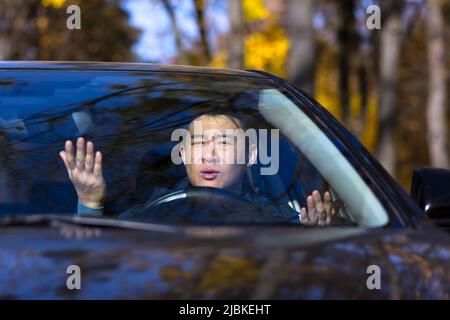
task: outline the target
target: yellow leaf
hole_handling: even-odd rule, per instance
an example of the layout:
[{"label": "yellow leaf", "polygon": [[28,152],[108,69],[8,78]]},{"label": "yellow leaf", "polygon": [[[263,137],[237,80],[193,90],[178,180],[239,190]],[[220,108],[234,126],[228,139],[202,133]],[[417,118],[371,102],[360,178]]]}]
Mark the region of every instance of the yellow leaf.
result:
[{"label": "yellow leaf", "polygon": [[277,25],[272,25],[272,26],[261,32],[251,34],[245,38],[244,42],[245,50],[244,62],[245,68],[262,70],[270,72],[280,76],[285,76],[285,64],[289,48],[289,41],[283,29]]},{"label": "yellow leaf", "polygon": [[245,20],[250,21],[262,19],[267,19],[269,16],[269,12],[265,6],[264,1],[265,0],[243,0],[242,4],[243,12]]},{"label": "yellow leaf", "polygon": [[210,63],[209,62],[209,66],[217,68],[227,68],[228,66],[228,55],[226,51],[224,50],[220,50],[214,54]]},{"label": "yellow leaf", "polygon": [[62,7],[64,5],[65,1],[66,0],[42,0],[42,5],[46,7],[52,7],[58,9]]}]

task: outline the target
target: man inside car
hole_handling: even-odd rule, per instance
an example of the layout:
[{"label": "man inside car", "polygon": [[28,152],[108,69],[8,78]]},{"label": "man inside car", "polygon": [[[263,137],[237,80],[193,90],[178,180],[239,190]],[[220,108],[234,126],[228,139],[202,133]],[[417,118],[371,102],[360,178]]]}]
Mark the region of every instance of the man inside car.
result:
[{"label": "man inside car", "polygon": [[[227,136],[228,131],[238,129],[243,129],[244,127],[241,121],[232,115],[216,113],[218,114],[206,114],[198,117],[191,122],[188,129],[191,134],[190,139],[184,140],[179,150],[187,174],[187,178],[190,186],[216,188],[237,194],[256,204],[267,206],[271,201],[263,197],[243,193],[242,186],[248,168],[256,162],[257,156],[257,148],[255,144],[246,145],[243,149],[234,137]],[[77,139],[76,149],[71,141],[65,141],[65,150],[59,154],[65,164],[69,177],[75,188],[78,198],[78,213],[82,215],[103,215],[103,204],[106,194],[107,187],[102,172],[102,155],[100,151],[95,152],[93,143],[81,137]],[[281,211],[285,213],[288,219],[294,219],[304,225],[316,226],[323,226],[330,225],[336,211],[333,204],[330,192],[326,191],[323,196],[316,190],[307,197],[307,206],[302,208],[299,216],[288,204],[277,204],[282,206]],[[148,203],[171,190],[161,188],[155,188],[149,198]],[[233,160],[238,157],[245,152],[245,163],[240,164]],[[202,129],[201,135],[194,131],[194,124],[199,124]],[[220,133],[209,136],[208,132]]]}]

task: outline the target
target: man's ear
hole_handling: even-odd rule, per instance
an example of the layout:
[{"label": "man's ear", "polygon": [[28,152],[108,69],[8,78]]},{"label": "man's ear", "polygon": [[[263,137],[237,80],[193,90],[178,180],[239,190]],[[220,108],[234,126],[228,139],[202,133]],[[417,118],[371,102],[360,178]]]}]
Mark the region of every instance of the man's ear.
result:
[{"label": "man's ear", "polygon": [[257,159],[257,146],[255,144],[251,144],[249,147],[249,155],[247,165],[249,167],[256,163]]}]

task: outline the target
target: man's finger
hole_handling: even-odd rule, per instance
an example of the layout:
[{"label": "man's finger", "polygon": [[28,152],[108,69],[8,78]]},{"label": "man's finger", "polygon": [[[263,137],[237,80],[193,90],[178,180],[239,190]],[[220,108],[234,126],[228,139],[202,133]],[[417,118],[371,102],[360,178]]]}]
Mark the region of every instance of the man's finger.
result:
[{"label": "man's finger", "polygon": [[326,191],[324,194],[324,204],[325,210],[327,213],[331,213],[332,211],[333,206],[332,199],[331,195],[329,191]]},{"label": "man's finger", "polygon": [[65,143],[66,160],[67,166],[69,169],[73,169],[75,166],[74,156],[73,149],[73,145],[71,141],[69,140],[68,139]]},{"label": "man's finger", "polygon": [[334,209],[331,195],[329,191],[326,191],[324,194],[324,205],[326,213],[326,217],[325,224],[327,225],[331,224],[331,220],[334,213]]},{"label": "man's finger", "polygon": [[98,177],[102,177],[102,155],[100,151],[97,151],[95,155],[95,160],[94,167],[93,171],[95,176]]},{"label": "man's finger", "polygon": [[69,168],[67,162],[67,153],[65,151],[61,151],[59,154],[59,155],[63,162],[67,170],[69,171]]},{"label": "man's finger", "polygon": [[321,196],[319,191],[315,190],[312,195],[313,196],[315,211],[316,209],[316,221],[319,226],[323,226],[325,224],[326,216],[325,209],[322,201]]},{"label": "man's finger", "polygon": [[314,204],[316,211],[319,215],[323,214],[325,210],[324,205],[321,198],[320,192],[319,192],[316,190],[315,190],[312,195],[313,196]]},{"label": "man's finger", "polygon": [[312,196],[308,196],[307,199],[307,200],[308,220],[310,224],[314,224],[316,221],[316,214],[313,197]]},{"label": "man's finger", "polygon": [[307,225],[308,223],[308,217],[307,210],[304,206],[302,209],[301,207],[300,219],[302,224],[303,224]]},{"label": "man's finger", "polygon": [[327,226],[329,226],[331,224],[332,220],[332,215],[329,215],[327,214],[324,225]]},{"label": "man's finger", "polygon": [[84,169],[85,159],[85,142],[83,138],[81,137],[77,139],[76,161],[76,165],[78,170],[82,170]]},{"label": "man's finger", "polygon": [[89,172],[93,172],[94,164],[94,146],[92,142],[88,141],[87,143],[86,150],[85,169],[85,171]]}]

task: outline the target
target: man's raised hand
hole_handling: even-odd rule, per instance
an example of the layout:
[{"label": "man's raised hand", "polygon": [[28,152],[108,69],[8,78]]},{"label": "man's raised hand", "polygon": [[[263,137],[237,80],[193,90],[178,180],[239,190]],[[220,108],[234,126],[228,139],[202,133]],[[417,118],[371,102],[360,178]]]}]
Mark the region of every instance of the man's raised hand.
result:
[{"label": "man's raised hand", "polygon": [[65,151],[61,151],[59,154],[64,163],[68,173],[69,177],[75,188],[77,193],[79,202],[87,207],[96,208],[102,207],[104,198],[106,194],[106,184],[102,174],[102,155],[100,151],[95,152],[93,143],[89,141],[86,143],[84,138],[78,137],[76,145],[76,151],[75,153],[73,143],[69,140],[65,142]]}]

